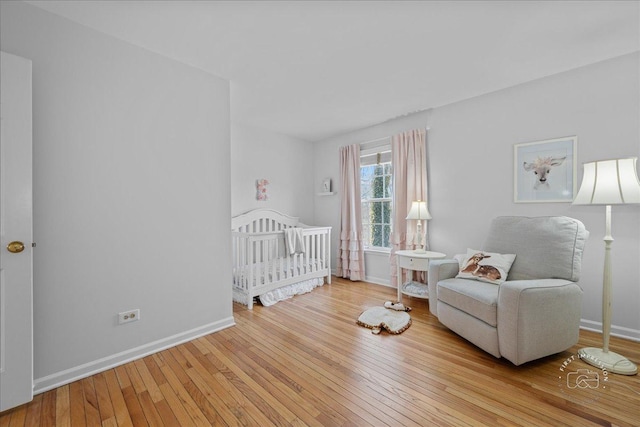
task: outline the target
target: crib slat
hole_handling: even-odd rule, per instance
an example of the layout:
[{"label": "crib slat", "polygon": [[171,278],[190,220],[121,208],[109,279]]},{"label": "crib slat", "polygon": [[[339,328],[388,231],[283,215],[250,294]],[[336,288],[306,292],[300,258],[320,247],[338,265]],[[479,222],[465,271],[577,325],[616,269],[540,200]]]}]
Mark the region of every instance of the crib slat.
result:
[{"label": "crib slat", "polygon": [[323,262],[322,264],[322,268],[326,268],[326,259],[327,255],[326,244],[326,235],[322,235],[321,240],[322,243],[321,248],[321,257]]},{"label": "crib slat", "polygon": [[311,247],[311,252],[310,257],[313,263],[311,267],[313,272],[317,271],[317,267],[316,246],[316,239],[317,235],[313,234],[310,239],[311,243],[310,245]]},{"label": "crib slat", "polygon": [[305,273],[313,273],[313,263],[314,259],[312,255],[313,248],[312,247],[313,238],[313,234],[310,234],[305,237],[305,246],[306,250],[305,257]]}]

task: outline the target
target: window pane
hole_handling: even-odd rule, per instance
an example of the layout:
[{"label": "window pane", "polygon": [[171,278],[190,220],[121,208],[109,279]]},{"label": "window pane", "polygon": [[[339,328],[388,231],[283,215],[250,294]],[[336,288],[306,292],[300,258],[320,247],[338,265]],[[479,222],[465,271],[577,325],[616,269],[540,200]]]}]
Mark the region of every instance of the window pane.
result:
[{"label": "window pane", "polygon": [[380,247],[384,247],[383,243],[383,239],[382,232],[383,230],[381,225],[373,225],[372,228],[372,245],[375,246]]},{"label": "window pane", "polygon": [[362,223],[363,225],[371,223],[370,222],[370,203],[368,202],[363,202],[361,206],[361,217]]},{"label": "window pane", "polygon": [[392,178],[389,174],[384,177],[385,182],[384,185],[384,193],[386,198],[390,198],[392,193]]},{"label": "window pane", "polygon": [[391,229],[390,225],[384,225],[383,244],[383,246],[387,247],[391,247],[390,240]]},{"label": "window pane", "polygon": [[368,224],[366,225],[363,224],[363,240],[365,247],[371,246],[371,238],[370,227]]},{"label": "window pane", "polygon": [[378,224],[383,222],[383,211],[382,213],[383,206],[382,202],[371,202],[371,221],[372,223],[376,223]]},{"label": "window pane", "polygon": [[384,177],[382,176],[377,176],[373,178],[373,198],[383,198],[385,197],[384,186]]},{"label": "window pane", "polygon": [[361,199],[368,199],[372,198],[372,182],[374,167],[372,166],[361,167]]},{"label": "window pane", "polygon": [[380,202],[382,206],[382,219],[380,222],[387,224],[391,224],[391,202],[386,201],[384,202]]}]

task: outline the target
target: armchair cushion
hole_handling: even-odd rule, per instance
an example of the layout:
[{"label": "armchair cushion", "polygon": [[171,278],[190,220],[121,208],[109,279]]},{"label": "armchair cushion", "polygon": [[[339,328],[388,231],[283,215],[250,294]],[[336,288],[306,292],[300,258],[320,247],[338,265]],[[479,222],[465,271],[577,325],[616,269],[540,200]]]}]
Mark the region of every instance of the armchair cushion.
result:
[{"label": "armchair cushion", "polygon": [[493,284],[485,282],[468,282],[470,280],[453,278],[439,282],[438,293],[438,299],[471,315],[494,327],[497,327],[497,311],[498,291],[499,287]]},{"label": "armchair cushion", "polygon": [[580,276],[582,253],[589,234],[581,222],[569,217],[535,217],[506,216],[495,218],[492,222],[482,249],[486,251],[517,254],[508,276],[507,280],[522,280],[552,278],[564,279],[575,282],[579,281]]}]

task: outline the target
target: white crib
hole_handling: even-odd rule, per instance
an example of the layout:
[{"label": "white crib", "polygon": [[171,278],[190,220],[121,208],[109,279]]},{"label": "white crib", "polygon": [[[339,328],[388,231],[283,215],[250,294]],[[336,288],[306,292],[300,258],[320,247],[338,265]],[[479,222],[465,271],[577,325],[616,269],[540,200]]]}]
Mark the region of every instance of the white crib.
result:
[{"label": "white crib", "polygon": [[[298,217],[292,217],[271,209],[256,209],[232,218],[233,296],[234,301],[247,305],[250,310],[253,306],[254,297],[259,297],[263,305],[270,305],[276,301],[297,294],[307,292],[316,287],[331,282],[330,245],[331,227],[315,227],[300,223]],[[299,226],[302,230],[305,252],[291,255],[286,253],[284,229]]]}]

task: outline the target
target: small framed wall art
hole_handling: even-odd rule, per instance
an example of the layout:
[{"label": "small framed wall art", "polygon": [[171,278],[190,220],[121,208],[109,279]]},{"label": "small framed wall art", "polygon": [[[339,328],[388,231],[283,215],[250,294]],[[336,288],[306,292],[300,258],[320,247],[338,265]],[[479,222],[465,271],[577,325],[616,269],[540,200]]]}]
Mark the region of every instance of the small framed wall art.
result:
[{"label": "small framed wall art", "polygon": [[322,187],[321,191],[325,193],[328,193],[332,191],[331,188],[331,178],[325,178],[322,182]]},{"label": "small framed wall art", "polygon": [[514,144],[514,202],[519,203],[552,202],[572,202],[576,194],[577,184],[576,176],[577,172],[576,160],[577,146],[577,135],[560,138],[519,144]]},{"label": "small framed wall art", "polygon": [[256,182],[256,199],[259,201],[266,201],[268,197],[267,196],[267,187],[266,187],[269,183],[270,182],[266,179],[257,179]]}]

